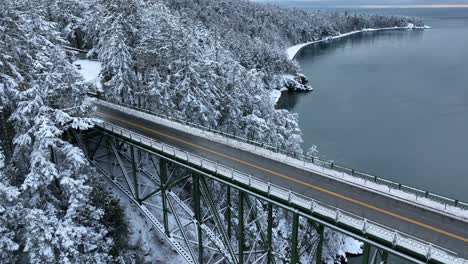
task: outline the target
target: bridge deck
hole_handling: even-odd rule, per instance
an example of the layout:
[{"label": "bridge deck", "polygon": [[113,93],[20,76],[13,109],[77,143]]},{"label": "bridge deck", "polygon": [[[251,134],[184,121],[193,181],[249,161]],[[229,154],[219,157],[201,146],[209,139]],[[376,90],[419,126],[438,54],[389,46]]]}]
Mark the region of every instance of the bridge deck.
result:
[{"label": "bridge deck", "polygon": [[319,175],[273,160],[245,151],[219,143],[143,119],[103,106],[99,106],[97,112],[98,116],[106,121],[181,149],[220,163],[246,173],[284,187],[352,213],[421,239],[433,244],[438,245],[453,251],[463,258],[468,259],[468,223],[401,201]]}]

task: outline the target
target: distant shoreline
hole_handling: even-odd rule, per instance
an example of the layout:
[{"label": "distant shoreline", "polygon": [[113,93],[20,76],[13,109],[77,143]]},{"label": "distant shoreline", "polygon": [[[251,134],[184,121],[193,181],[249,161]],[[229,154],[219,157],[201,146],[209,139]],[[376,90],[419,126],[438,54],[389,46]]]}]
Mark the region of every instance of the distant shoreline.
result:
[{"label": "distant shoreline", "polygon": [[404,27],[399,27],[377,28],[367,28],[342,34],[337,35],[314,41],[304,43],[292,46],[286,49],[286,53],[289,59],[293,60],[301,50],[310,45],[331,40],[333,40],[360,33],[367,32],[371,32],[389,30],[401,30],[426,29],[430,29],[430,27],[428,26],[424,26],[420,27],[410,23],[408,26]]},{"label": "distant shoreline", "polygon": [[[425,25],[421,27],[410,23],[405,27],[394,27],[374,29],[375,28],[368,28],[360,30],[350,32],[318,40],[300,44],[292,46],[286,49],[286,54],[290,60],[294,60],[298,53],[303,49],[313,44],[324,42],[329,40],[333,40],[356,34],[366,32],[372,32],[388,30],[402,30],[425,29],[430,29],[430,27]],[[277,90],[273,90],[270,94],[271,99],[276,106],[281,96],[283,91]]]},{"label": "distant shoreline", "polygon": [[371,5],[351,6],[341,6],[338,8],[351,8],[349,7],[356,8],[377,9],[390,9],[394,8],[397,9],[418,8],[468,8],[468,4],[432,4],[434,5],[429,4],[425,5],[425,4],[417,4],[413,5]]}]

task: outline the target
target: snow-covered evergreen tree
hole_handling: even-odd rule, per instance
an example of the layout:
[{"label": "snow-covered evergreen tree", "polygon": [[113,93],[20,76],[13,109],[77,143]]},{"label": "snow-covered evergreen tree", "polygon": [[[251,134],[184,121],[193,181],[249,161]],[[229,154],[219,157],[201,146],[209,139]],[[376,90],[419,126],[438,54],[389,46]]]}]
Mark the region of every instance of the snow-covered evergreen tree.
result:
[{"label": "snow-covered evergreen tree", "polygon": [[26,1],[19,2],[7,1],[1,4],[0,24],[5,35],[0,40],[0,45],[5,48],[0,51],[0,73],[2,86],[0,92],[3,104],[12,114],[11,119],[16,133],[14,141],[15,147],[13,157],[8,161],[9,167],[8,174],[1,177],[2,198],[8,201],[15,199],[15,210],[8,210],[9,214],[0,214],[1,218],[11,221],[9,225],[5,225],[5,239],[14,238],[14,242],[2,241],[2,246],[6,248],[5,252],[13,252],[10,258],[18,256],[31,263],[104,263],[112,261],[108,253],[112,242],[106,235],[106,228],[99,222],[102,212],[89,203],[91,189],[87,184],[91,171],[82,151],[63,139],[70,129],[84,130],[94,125],[94,120],[88,117],[93,102],[87,97],[87,87],[82,83],[73,66],[67,59],[61,45],[64,43],[55,29],[55,24],[46,20],[32,2]]},{"label": "snow-covered evergreen tree", "polygon": [[235,59],[248,69],[257,69],[267,73],[269,78],[277,74],[295,74],[299,68],[284,55],[284,48],[297,44],[320,39],[334,35],[364,28],[377,28],[382,27],[405,26],[410,22],[421,25],[423,23],[406,17],[340,13],[331,11],[308,10],[293,8],[281,8],[271,5],[259,4],[254,1],[230,0],[162,0],[169,8],[184,16],[200,22],[215,34],[223,47],[231,51]]},{"label": "snow-covered evergreen tree", "polygon": [[[286,46],[367,27],[401,26],[414,21],[407,18],[360,15],[278,8],[239,0],[165,0],[155,1],[133,0],[62,0],[2,0],[0,6],[0,100],[8,112],[15,131],[13,156],[5,160],[0,151],[0,262],[57,263],[103,263],[115,261],[110,255],[112,242],[102,220],[103,211],[92,201],[93,191],[89,184],[93,172],[81,150],[66,140],[70,130],[86,130],[96,122],[90,116],[92,102],[86,95],[89,88],[81,82],[62,47],[66,45],[89,49],[88,57],[99,59],[103,65],[101,75],[106,95],[110,98],[190,121],[292,151],[301,151],[301,134],[296,115],[284,110],[277,110],[269,97],[270,90],[286,85],[285,74],[295,76],[300,68],[283,53]],[[345,236],[328,232],[326,261],[333,260],[336,254],[340,254]],[[291,231],[281,221],[287,221],[287,216],[277,215],[276,220],[282,236]],[[301,228],[301,235],[311,239],[316,233]],[[284,257],[288,255],[287,249],[283,248]]]},{"label": "snow-covered evergreen tree", "polygon": [[16,236],[16,231],[19,227],[17,226],[18,214],[21,208],[17,203],[19,195],[20,194],[17,188],[11,185],[9,180],[6,175],[7,171],[4,156],[2,151],[0,148],[0,259],[6,263],[12,263],[16,262],[17,258],[16,252],[19,250],[20,246]]},{"label": "snow-covered evergreen tree", "polygon": [[102,76],[105,83],[105,92],[114,99],[120,100],[123,102],[134,103],[135,93],[137,85],[137,79],[135,75],[132,56],[126,42],[126,37],[123,31],[123,27],[120,22],[121,19],[116,19],[111,25],[109,29],[105,31],[103,38],[101,51],[99,54],[99,58],[103,65]]},{"label": "snow-covered evergreen tree", "polygon": [[97,20],[98,28],[92,28],[99,32],[90,34],[98,36],[97,43],[98,58],[103,63],[102,77],[106,94],[117,100],[127,103],[135,103],[135,94],[138,93],[137,89],[139,88],[136,70],[133,57],[133,49],[138,37],[139,15],[138,1],[132,0],[128,1],[120,0],[100,0],[96,6],[97,10],[91,13],[92,20]]}]

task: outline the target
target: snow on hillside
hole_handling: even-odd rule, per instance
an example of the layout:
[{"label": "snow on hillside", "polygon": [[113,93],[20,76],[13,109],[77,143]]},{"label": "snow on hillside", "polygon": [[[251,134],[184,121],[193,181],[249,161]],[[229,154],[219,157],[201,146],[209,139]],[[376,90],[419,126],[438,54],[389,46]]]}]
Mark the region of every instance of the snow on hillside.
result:
[{"label": "snow on hillside", "polygon": [[281,96],[282,92],[282,91],[276,89],[272,89],[274,90],[271,90],[270,94],[270,98],[273,103],[276,104]]},{"label": "snow on hillside", "polygon": [[86,60],[75,60],[73,64],[77,67],[78,71],[85,81],[85,82],[95,84],[98,89],[102,89],[100,82],[99,74],[100,74],[102,66],[100,62],[96,61]]},{"label": "snow on hillside", "polygon": [[128,223],[130,237],[129,244],[132,247],[141,249],[144,254],[142,257],[145,263],[164,263],[168,264],[185,263],[184,258],[176,253],[169,244],[164,242],[160,237],[155,228],[151,226],[151,222],[142,214],[140,210],[136,207],[116,188],[111,187],[107,189],[112,193],[112,195],[119,200],[119,205],[124,209],[125,215],[125,219]]},{"label": "snow on hillside", "polygon": [[[14,152],[23,154],[21,158],[2,161],[8,170],[1,169],[0,186],[10,186],[10,180],[14,180],[18,194],[7,202],[5,193],[11,193],[9,187],[0,188],[0,205],[8,209],[0,217],[0,240],[10,243],[7,247],[0,246],[0,263],[116,263],[111,251],[113,244],[108,235],[114,231],[112,225],[102,224],[103,203],[93,201],[94,173],[84,154],[76,145],[63,139],[63,134],[71,129],[86,130],[95,125],[95,119],[90,117],[93,107],[85,93],[101,88],[101,80],[107,81],[104,96],[125,103],[141,105],[160,114],[178,117],[199,125],[230,132],[240,136],[275,145],[282,149],[300,152],[302,140],[297,116],[285,110],[276,112],[270,98],[271,84],[283,81],[296,90],[306,87],[303,78],[298,75],[299,66],[284,55],[283,48],[289,45],[362,28],[404,26],[409,22],[419,23],[409,18],[341,14],[293,9],[286,9],[237,0],[179,0],[145,1],[123,0],[89,1],[67,0],[54,5],[49,1],[25,1],[3,0],[0,6],[2,33],[0,40],[0,72],[1,78],[0,99],[11,113],[10,121],[14,128]],[[151,263],[184,262],[174,252],[150,232],[145,232],[149,224],[122,199],[132,230],[131,247],[140,245]],[[77,60],[70,66],[69,55],[85,46],[89,55],[101,61]],[[328,258],[347,250],[338,248],[331,243]],[[345,236],[337,233],[334,241],[343,241]],[[277,100],[280,93],[276,91],[272,100]],[[277,75],[296,76],[277,79]],[[288,247],[282,247],[281,252],[287,253]],[[291,226],[286,224],[285,229],[290,232]],[[63,45],[68,46],[65,53]]]}]

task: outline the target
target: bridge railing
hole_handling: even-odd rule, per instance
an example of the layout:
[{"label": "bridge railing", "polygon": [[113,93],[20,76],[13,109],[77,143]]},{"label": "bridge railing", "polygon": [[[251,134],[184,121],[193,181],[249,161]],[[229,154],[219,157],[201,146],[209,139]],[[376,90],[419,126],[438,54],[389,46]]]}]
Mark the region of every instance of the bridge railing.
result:
[{"label": "bridge railing", "polygon": [[290,190],[236,170],[200,156],[195,155],[172,146],[152,139],[115,125],[105,122],[98,124],[101,128],[114,133],[155,150],[162,152],[178,160],[182,160],[189,164],[206,170],[231,180],[231,182],[243,185],[255,190],[267,197],[272,197],[284,201],[284,203],[294,208],[300,208],[304,211],[313,216],[320,216],[321,219],[326,219],[326,224],[330,227],[340,225],[344,225],[354,230],[354,234],[360,234],[360,236],[373,237],[392,245],[393,248],[398,248],[418,254],[428,261],[433,260],[444,263],[453,264],[468,264],[468,261],[449,250],[426,242],[420,239],[361,217],[324,203],[294,192]]},{"label": "bridge railing", "polygon": [[[305,155],[301,153],[288,151],[271,145],[237,135],[210,127],[200,125],[189,121],[185,119],[177,118],[122,103],[100,98],[100,102],[104,102],[110,104],[107,106],[118,106],[135,110],[135,111],[168,120],[173,122],[202,130],[254,146],[256,150],[263,149],[267,151],[266,156],[275,158],[270,154],[282,154],[290,159],[282,159],[278,155],[276,156],[284,162],[294,166],[304,168],[326,176],[330,176],[340,180],[348,182],[397,197],[448,213],[457,217],[468,219],[468,203],[431,192],[406,185],[369,174],[328,161],[322,160],[318,157]],[[96,97],[96,94],[90,94]]]}]

